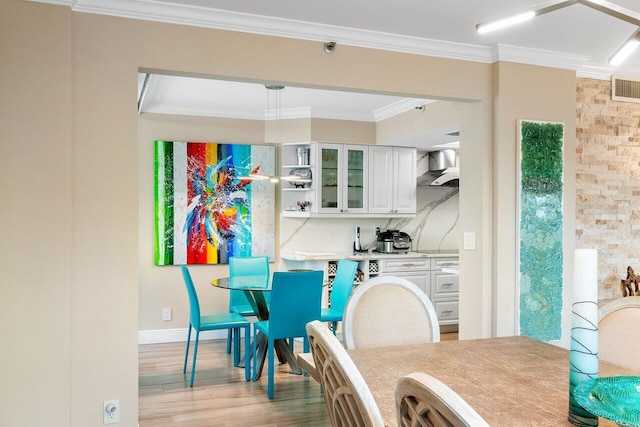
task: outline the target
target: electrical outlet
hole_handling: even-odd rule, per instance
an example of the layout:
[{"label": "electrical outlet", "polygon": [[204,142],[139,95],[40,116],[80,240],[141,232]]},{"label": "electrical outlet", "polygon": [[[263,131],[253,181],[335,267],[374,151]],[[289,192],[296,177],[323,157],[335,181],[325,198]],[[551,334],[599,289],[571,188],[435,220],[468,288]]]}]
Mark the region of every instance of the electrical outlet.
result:
[{"label": "electrical outlet", "polygon": [[114,424],[120,422],[120,409],[118,400],[103,401],[103,424]]},{"label": "electrical outlet", "polygon": [[164,321],[168,321],[172,319],[172,312],[171,308],[163,308],[162,313],[162,318]]}]

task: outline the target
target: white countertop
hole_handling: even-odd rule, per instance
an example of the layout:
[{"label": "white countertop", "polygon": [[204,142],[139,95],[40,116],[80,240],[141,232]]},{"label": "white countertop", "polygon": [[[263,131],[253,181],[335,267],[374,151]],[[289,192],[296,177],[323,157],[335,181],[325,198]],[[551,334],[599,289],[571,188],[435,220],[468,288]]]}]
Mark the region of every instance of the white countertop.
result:
[{"label": "white countertop", "polygon": [[342,259],[359,260],[405,258],[425,258],[448,257],[459,257],[458,251],[426,251],[391,254],[375,252],[368,253],[368,252],[357,253],[349,252],[336,252],[314,251],[297,251],[294,253],[284,253],[280,255],[282,259],[304,261],[318,261]]}]

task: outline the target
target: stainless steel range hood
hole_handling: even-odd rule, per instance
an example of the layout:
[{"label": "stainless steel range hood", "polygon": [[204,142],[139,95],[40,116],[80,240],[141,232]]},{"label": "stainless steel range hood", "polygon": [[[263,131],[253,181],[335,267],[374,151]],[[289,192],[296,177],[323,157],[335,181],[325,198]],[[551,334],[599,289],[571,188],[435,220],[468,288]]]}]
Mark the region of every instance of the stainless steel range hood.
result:
[{"label": "stainless steel range hood", "polygon": [[459,184],[459,170],[457,164],[458,155],[456,150],[442,150],[438,151],[433,151],[428,153],[428,170],[417,177],[417,186],[453,186],[457,187]]}]

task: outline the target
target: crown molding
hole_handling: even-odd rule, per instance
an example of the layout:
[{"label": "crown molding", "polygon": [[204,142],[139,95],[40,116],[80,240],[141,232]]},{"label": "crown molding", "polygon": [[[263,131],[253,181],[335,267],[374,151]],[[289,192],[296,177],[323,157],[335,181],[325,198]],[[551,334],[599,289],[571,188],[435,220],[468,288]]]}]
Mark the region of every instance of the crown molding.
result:
[{"label": "crown molding", "polygon": [[498,44],[491,47],[437,40],[343,27],[208,8],[204,7],[151,0],[28,0],[30,1],[67,6],[76,12],[100,14],[128,18],[232,31],[321,42],[332,41],[344,45],[413,54],[485,63],[503,61],[573,70],[577,72],[579,76],[602,79],[609,79],[614,68],[587,66],[589,57],[558,52]]},{"label": "crown molding", "polygon": [[378,109],[373,112],[375,122],[381,121],[403,113],[418,107],[423,106],[436,101],[434,100],[405,99],[404,99],[396,102],[390,105]]}]

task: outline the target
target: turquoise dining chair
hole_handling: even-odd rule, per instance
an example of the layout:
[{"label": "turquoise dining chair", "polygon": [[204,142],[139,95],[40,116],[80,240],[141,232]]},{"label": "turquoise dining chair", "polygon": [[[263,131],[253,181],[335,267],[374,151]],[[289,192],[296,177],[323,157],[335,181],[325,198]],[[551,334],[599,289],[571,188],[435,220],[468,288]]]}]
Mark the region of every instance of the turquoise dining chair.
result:
[{"label": "turquoise dining chair", "polygon": [[[264,275],[266,279],[264,284],[265,288],[268,286],[268,280],[270,272],[269,259],[267,256],[244,257],[237,257],[233,256],[229,258],[229,265],[230,277],[241,275]],[[245,317],[256,316],[258,314],[252,306],[246,296],[244,291],[238,290],[229,290],[229,312],[239,314]],[[229,329],[227,340],[227,354],[231,354],[231,344],[233,340],[233,330]],[[269,302],[270,292],[265,292],[264,295],[267,305]]]},{"label": "turquoise dining chair", "polygon": [[200,307],[198,297],[189,271],[186,266],[181,266],[182,273],[189,297],[190,307],[190,321],[188,332],[183,370],[183,374],[186,372],[191,334],[191,330],[194,329],[196,333],[194,343],[194,348],[190,382],[190,387],[193,387],[200,331],[205,331],[227,329],[232,329],[236,330],[234,346],[234,364],[236,367],[239,363],[240,345],[240,329],[244,329],[245,333],[245,378],[247,381],[251,378],[250,371],[250,323],[242,316],[236,313],[227,313],[202,316],[200,312]]},{"label": "turquoise dining chair", "polygon": [[304,352],[309,352],[309,345],[306,330],[306,324],[311,321],[320,319],[323,278],[323,271],[308,271],[306,272],[275,272],[273,276],[270,307],[268,320],[256,322],[254,326],[253,356],[254,381],[258,370],[256,353],[259,334],[263,334],[267,340],[268,388],[268,396],[271,400],[274,396],[274,375],[275,371],[274,358],[274,349],[276,340],[280,340],[287,347],[286,339],[294,337],[303,337]]},{"label": "turquoise dining chair", "polygon": [[337,323],[343,319],[343,312],[352,290],[355,276],[358,267],[358,263],[350,260],[342,259],[338,261],[336,274],[332,285],[329,302],[329,308],[322,308],[320,322],[331,322],[333,334],[336,335]]}]

